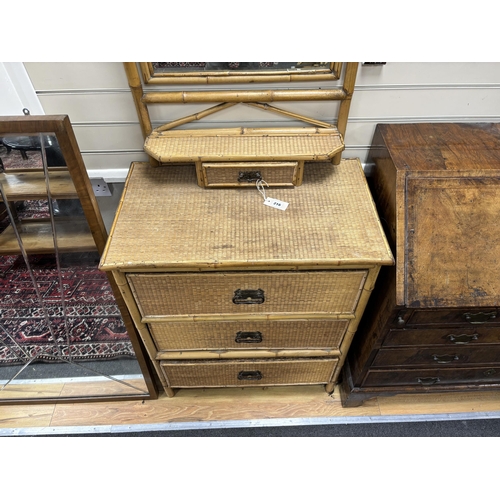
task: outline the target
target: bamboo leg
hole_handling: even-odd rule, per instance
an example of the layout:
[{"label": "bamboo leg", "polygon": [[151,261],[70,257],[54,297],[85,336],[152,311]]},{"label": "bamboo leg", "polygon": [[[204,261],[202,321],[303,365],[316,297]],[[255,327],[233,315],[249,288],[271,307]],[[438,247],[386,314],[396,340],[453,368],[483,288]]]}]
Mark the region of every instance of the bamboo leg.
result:
[{"label": "bamboo leg", "polygon": [[146,138],[151,133],[152,129],[151,121],[147,107],[142,101],[143,89],[136,63],[126,62],[124,65],[130,89],[131,89],[137,112],[139,116],[141,128],[144,138]]},{"label": "bamboo leg", "polygon": [[[129,85],[134,101],[144,139],[152,133],[152,126],[147,105],[144,104],[143,99],[143,89],[139,73],[135,62],[123,62],[124,65]],[[159,165],[158,161],[150,156],[150,162],[154,167]]]},{"label": "bamboo leg", "polygon": [[355,319],[351,320],[342,345],[342,352],[332,380],[335,382],[338,378],[345,361],[351,343],[367,304],[369,298],[373,289],[380,270],[379,266],[369,269],[369,272],[361,293],[355,315],[356,315]]},{"label": "bamboo leg", "polygon": [[[345,77],[344,78],[343,89],[347,97],[341,102],[339,112],[337,123],[337,128],[345,143],[345,136],[350,107],[356,79],[358,66],[357,62],[346,63]],[[332,162],[335,166],[340,163],[342,156],[342,152],[334,156]]]},{"label": "bamboo leg", "polygon": [[128,308],[131,317],[135,325],[141,339],[163,387],[167,393],[172,391],[167,391],[167,382],[158,362],[156,359],[157,351],[146,324],[142,323],[140,314],[125,276],[120,271],[112,271],[117,286]]},{"label": "bamboo leg", "polygon": [[172,396],[173,398],[175,394],[175,390],[170,387],[166,387],[164,388],[167,396],[171,398]]},{"label": "bamboo leg", "polygon": [[207,187],[208,184],[202,167],[202,162],[200,161],[196,161],[198,162],[195,162],[198,186],[203,188]]},{"label": "bamboo leg", "polygon": [[304,169],[304,161],[299,161],[298,163],[297,170],[296,174],[295,185],[298,186],[302,185]]},{"label": "bamboo leg", "polygon": [[346,95],[345,99],[341,101],[337,124],[337,129],[344,138],[346,130],[350,107],[355,84],[358,65],[358,63],[347,63],[345,72],[343,88]]},{"label": "bamboo leg", "polygon": [[342,152],[340,152],[334,156],[332,160],[332,164],[335,165],[339,165],[341,161],[342,157]]}]

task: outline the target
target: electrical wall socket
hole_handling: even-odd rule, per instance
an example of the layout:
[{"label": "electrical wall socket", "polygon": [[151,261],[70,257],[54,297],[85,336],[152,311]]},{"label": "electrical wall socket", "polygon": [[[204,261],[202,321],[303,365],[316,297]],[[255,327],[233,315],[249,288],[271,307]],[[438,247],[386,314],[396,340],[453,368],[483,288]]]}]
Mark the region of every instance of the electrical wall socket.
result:
[{"label": "electrical wall socket", "polygon": [[112,196],[112,193],[108,185],[104,180],[103,178],[92,178],[94,179],[90,179],[93,189],[95,196],[99,197],[104,196]]}]

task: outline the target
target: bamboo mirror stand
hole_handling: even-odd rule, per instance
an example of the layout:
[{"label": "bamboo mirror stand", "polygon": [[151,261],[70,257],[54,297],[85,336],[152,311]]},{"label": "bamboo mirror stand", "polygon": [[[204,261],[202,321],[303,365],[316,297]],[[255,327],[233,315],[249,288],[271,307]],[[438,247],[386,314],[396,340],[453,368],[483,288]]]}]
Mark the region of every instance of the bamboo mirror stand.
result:
[{"label": "bamboo mirror stand", "polygon": [[[297,162],[297,169],[294,175],[295,185],[300,185],[304,161],[331,161],[335,166],[340,163],[342,152],[345,148],[344,139],[357,71],[358,63],[331,63],[318,74],[312,70],[306,74],[250,74],[199,74],[193,75],[181,74],[180,78],[154,73],[153,63],[129,63],[124,64],[145,140],[144,147],[153,165],[180,163],[195,163],[200,187],[206,187],[204,162],[273,162]],[[292,120],[304,122],[307,126],[250,128],[240,127],[212,129],[208,128],[186,129],[177,128],[239,104],[282,115]],[[255,83],[260,81],[291,82],[318,80],[342,80],[341,85],[335,88],[255,90],[219,90],[185,91],[151,90],[151,86],[157,85],[201,83]],[[329,123],[279,108],[274,102],[340,101],[336,123]],[[202,111],[161,125],[153,129],[148,106],[155,104],[187,104],[191,103],[211,103],[215,105]]]}]

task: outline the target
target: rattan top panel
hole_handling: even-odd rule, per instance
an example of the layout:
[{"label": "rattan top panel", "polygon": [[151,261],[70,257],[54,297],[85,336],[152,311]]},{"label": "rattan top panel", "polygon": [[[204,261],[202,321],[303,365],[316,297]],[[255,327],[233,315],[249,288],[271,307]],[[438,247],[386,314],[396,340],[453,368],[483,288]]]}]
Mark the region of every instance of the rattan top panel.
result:
[{"label": "rattan top panel", "polygon": [[342,161],[337,167],[329,163],[306,163],[303,185],[292,189],[266,189],[266,195],[290,203],[285,212],[264,205],[262,196],[257,190],[215,189],[208,190],[198,187],[194,166],[152,167],[144,162],[132,164],[122,201],[101,262],[103,269],[128,269],[181,268],[209,269],[251,267],[315,266],[372,265],[391,265],[393,259],[379,221],[359,159]]},{"label": "rattan top panel", "polygon": [[336,129],[325,129],[320,133],[281,134],[275,133],[263,134],[226,134],[207,131],[207,135],[176,135],[177,131],[153,133],[145,141],[144,150],[161,163],[178,162],[211,161],[226,160],[226,161],[253,160],[267,161],[272,160],[328,160],[344,149],[342,138]]}]

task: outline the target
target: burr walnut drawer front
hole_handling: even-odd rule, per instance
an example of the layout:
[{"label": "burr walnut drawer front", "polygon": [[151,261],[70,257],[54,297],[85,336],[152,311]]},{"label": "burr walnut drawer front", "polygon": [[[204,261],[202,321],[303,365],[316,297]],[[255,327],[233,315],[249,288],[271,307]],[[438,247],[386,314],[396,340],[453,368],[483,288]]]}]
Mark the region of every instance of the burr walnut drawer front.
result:
[{"label": "burr walnut drawer front", "polygon": [[423,346],[430,345],[441,345],[443,346],[489,344],[500,344],[500,327],[477,327],[475,328],[449,328],[419,329],[398,329],[390,330],[383,342],[383,347]]},{"label": "burr walnut drawer front", "polygon": [[219,321],[197,322],[165,322],[148,324],[150,331],[159,351],[180,350],[215,349],[235,349],[239,350],[250,349],[339,349],[348,326],[349,320],[298,320],[296,321]]},{"label": "burr walnut drawer front", "polygon": [[214,272],[196,273],[162,273],[128,274],[128,279],[143,318],[208,315],[235,314],[278,314],[282,313],[335,315],[340,314],[353,315],[368,272],[362,269],[352,271],[298,272],[261,272],[247,273],[243,272],[223,273]]},{"label": "burr walnut drawer front", "polygon": [[316,359],[308,358],[289,358],[291,359],[252,360],[175,361],[162,361],[160,364],[167,381],[168,386],[176,388],[191,387],[227,387],[256,386],[325,384],[330,382],[338,362],[338,358],[320,358]]},{"label": "burr walnut drawer front", "polygon": [[298,162],[224,162],[215,163],[202,163],[203,180],[205,187],[250,187],[255,188],[257,181],[262,180],[270,187],[277,186],[288,186],[292,187],[301,183],[301,181]]},{"label": "burr walnut drawer front", "polygon": [[500,365],[493,367],[483,366],[479,367],[461,368],[444,367],[431,369],[391,370],[370,370],[363,384],[364,387],[390,387],[405,386],[428,387],[434,387],[438,388],[443,385],[464,384],[474,384],[483,383],[487,384],[496,383],[500,383]]},{"label": "burr walnut drawer front", "polygon": [[476,347],[462,346],[455,346],[451,347],[437,347],[380,349],[374,359],[372,366],[377,367],[424,365],[430,366],[445,365],[485,364],[498,363],[500,360],[500,346],[480,346]]}]

